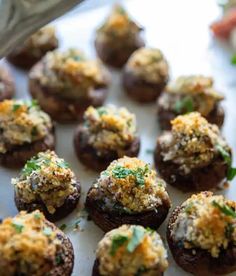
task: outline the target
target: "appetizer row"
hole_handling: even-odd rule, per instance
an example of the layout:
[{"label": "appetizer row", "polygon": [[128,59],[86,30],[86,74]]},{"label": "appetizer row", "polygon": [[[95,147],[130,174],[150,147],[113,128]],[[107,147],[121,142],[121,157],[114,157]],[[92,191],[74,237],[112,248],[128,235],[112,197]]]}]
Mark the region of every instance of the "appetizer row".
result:
[{"label": "appetizer row", "polygon": [[[172,254],[176,262],[182,269],[195,275],[221,275],[236,271],[236,211],[236,202],[228,200],[220,195],[214,195],[210,192],[203,192],[198,194],[194,194],[174,210],[170,217],[167,229],[167,241]],[[61,275],[70,276],[73,270],[74,260],[74,252],[72,244],[63,232],[45,218],[41,211],[36,211],[29,213],[23,211],[13,218],[6,218],[0,224],[0,274],[4,276],[23,275]],[[135,224],[130,225],[124,224],[107,232],[98,244],[92,274],[94,276],[105,276],[116,275],[127,276],[145,275],[152,276],[163,275],[168,266],[167,251],[158,233],[154,230]]]},{"label": "appetizer row", "polygon": [[[232,154],[231,149],[221,134],[218,127],[214,124],[211,124],[197,112],[192,112],[185,115],[180,115],[171,121],[171,129],[165,132],[158,137],[154,154],[154,158],[157,170],[166,182],[185,191],[191,191],[206,190],[217,187],[225,178],[232,180],[236,173],[236,169],[232,167]],[[76,128],[74,136],[74,145],[76,153],[80,161],[86,166],[94,170],[101,171],[106,169],[112,161],[125,156],[134,157],[138,155],[140,147],[140,138],[137,132],[135,115],[131,113],[125,108],[118,108],[111,105],[95,108],[91,106],[87,108],[84,114],[82,123]],[[2,165],[9,167],[21,167],[32,157],[38,153],[55,149],[55,138],[53,122],[47,114],[41,110],[35,101],[26,102],[17,100],[6,100],[0,103],[0,125],[1,131],[0,138],[0,161]]]}]

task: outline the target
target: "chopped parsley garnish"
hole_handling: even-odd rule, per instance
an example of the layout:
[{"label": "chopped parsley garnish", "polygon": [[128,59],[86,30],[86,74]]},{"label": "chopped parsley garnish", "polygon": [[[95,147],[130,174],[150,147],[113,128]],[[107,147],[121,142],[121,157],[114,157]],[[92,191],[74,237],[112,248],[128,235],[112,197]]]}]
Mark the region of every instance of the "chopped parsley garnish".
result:
[{"label": "chopped parsley garnish", "polygon": [[112,171],[113,178],[114,177],[120,179],[125,178],[130,175],[134,176],[136,184],[141,186],[145,184],[145,180],[144,178],[149,170],[149,168],[147,164],[146,164],[144,168],[139,167],[136,169],[130,169],[123,167],[119,165],[115,167]]},{"label": "chopped parsley garnish", "polygon": [[14,103],[13,106],[12,110],[14,111],[12,112],[15,112],[23,105],[19,103]]},{"label": "chopped parsley garnish", "polygon": [[69,168],[69,164],[65,161],[63,160],[59,160],[61,161],[57,161],[57,166],[61,168]]},{"label": "chopped parsley garnish", "polygon": [[236,218],[236,212],[230,207],[226,205],[221,205],[215,201],[213,201],[212,204],[213,206],[218,208],[221,212],[228,216],[230,216],[234,218]]},{"label": "chopped parsley garnish", "polygon": [[53,231],[52,230],[50,227],[44,227],[43,232],[44,235],[49,236],[51,235]]},{"label": "chopped parsley garnish", "polygon": [[231,58],[231,63],[232,65],[236,65],[236,54],[234,54]]},{"label": "chopped parsley garnish", "polygon": [[24,227],[25,226],[21,223],[16,221],[14,221],[13,220],[12,225],[15,229],[17,233],[21,233]]},{"label": "chopped parsley garnish", "polygon": [[134,251],[143,239],[145,233],[145,229],[135,226],[133,228],[133,232],[132,237],[129,242],[127,246],[127,251],[131,253]]},{"label": "chopped parsley garnish", "polygon": [[128,241],[128,237],[123,235],[117,235],[112,238],[112,243],[110,253],[110,255],[114,256],[116,253],[119,247],[121,247],[124,243]]},{"label": "chopped parsley garnish", "polygon": [[99,115],[100,116],[101,116],[108,113],[105,107],[99,107],[98,109],[97,107],[97,111]]},{"label": "chopped parsley garnish", "polygon": [[144,273],[148,271],[148,269],[144,266],[142,264],[142,267],[141,265],[135,274],[135,276],[142,276],[143,274]]},{"label": "chopped parsley garnish", "polygon": [[40,219],[41,218],[41,214],[39,213],[35,213],[34,216],[35,219]]},{"label": "chopped parsley garnish", "polygon": [[67,225],[66,224],[63,224],[58,228],[63,231],[67,228]]},{"label": "chopped parsley garnish", "polygon": [[183,112],[184,112],[188,113],[193,111],[194,109],[193,101],[191,97],[189,96],[185,96],[183,99],[179,100],[176,101],[174,106],[174,110],[176,113],[181,114]]},{"label": "chopped parsley garnish", "polygon": [[227,223],[229,224],[227,225],[225,230],[225,234],[227,238],[231,238],[232,236],[233,231],[234,233],[234,228],[232,224],[231,223]]},{"label": "chopped parsley garnish", "polygon": [[216,147],[216,148],[223,158],[226,163],[227,163],[228,167],[227,176],[227,180],[231,181],[236,175],[236,168],[232,167],[232,159],[229,153],[229,152],[226,151],[221,145],[217,144]]},{"label": "chopped parsley garnish", "polygon": [[38,164],[36,158],[31,158],[33,159],[28,160],[23,169],[22,172],[25,175],[29,175],[34,171],[40,169],[41,166]]},{"label": "chopped parsley garnish", "polygon": [[61,255],[56,255],[55,261],[58,266],[60,264],[63,263],[63,259]]},{"label": "chopped parsley garnish", "polygon": [[184,210],[186,213],[190,213],[192,208],[194,205],[191,201],[185,208]]}]

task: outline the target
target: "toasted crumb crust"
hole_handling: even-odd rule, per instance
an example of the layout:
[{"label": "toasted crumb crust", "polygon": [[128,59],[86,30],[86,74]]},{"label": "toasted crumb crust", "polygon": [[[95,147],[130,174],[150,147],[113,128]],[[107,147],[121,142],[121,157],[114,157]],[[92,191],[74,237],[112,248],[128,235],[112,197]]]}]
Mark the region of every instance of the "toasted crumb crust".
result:
[{"label": "toasted crumb crust", "polygon": [[90,217],[94,222],[97,225],[104,231],[107,232],[124,224],[134,224],[141,225],[145,227],[149,227],[153,229],[157,229],[162,223],[165,219],[168,213],[170,207],[170,203],[166,201],[161,206],[157,206],[156,210],[153,210],[139,213],[131,214],[119,214],[116,210],[112,210],[109,212],[103,210],[102,206],[99,201],[91,196],[89,196],[90,192],[93,188],[89,188],[88,195],[86,199],[85,206],[88,211]]},{"label": "toasted crumb crust", "polygon": [[181,207],[179,206],[175,208],[170,217],[167,229],[167,240],[173,257],[178,265],[186,271],[194,274],[200,276],[210,276],[226,274],[232,272],[236,270],[236,249],[235,245],[231,244],[226,250],[222,250],[218,258],[213,258],[206,250],[198,249],[185,249],[182,245],[182,247],[174,242],[171,236],[171,232],[173,228],[174,223],[176,220],[180,211],[181,211]]},{"label": "toasted crumb crust", "polygon": [[137,101],[141,103],[151,102],[156,100],[159,96],[165,87],[168,81],[168,78],[164,78],[162,81],[154,83],[149,82],[141,78],[130,71],[125,69],[123,73],[123,77],[122,80],[125,91],[130,97]]},{"label": "toasted crumb crust", "polygon": [[133,45],[128,45],[122,44],[122,47],[117,48],[113,45],[110,43],[102,41],[104,42],[99,41],[96,37],[95,42],[95,48],[97,52],[98,57],[106,64],[110,66],[118,69],[123,67],[132,53],[136,50],[146,45],[140,34],[137,34],[136,38]]},{"label": "toasted crumb crust", "polygon": [[[157,100],[157,109],[158,121],[160,126],[162,130],[170,130],[171,128],[171,123],[170,123],[175,117],[179,115],[171,110],[165,109]],[[223,125],[225,115],[223,107],[219,104],[216,105],[216,106],[209,114],[206,118],[208,122],[212,124],[216,124],[219,128],[220,127]]]},{"label": "toasted crumb crust", "polygon": [[[96,151],[92,146],[88,144],[88,138],[86,134],[84,133],[82,125],[79,125],[76,130],[74,136],[74,145],[78,159],[86,166],[92,169],[97,171],[101,171],[105,169],[110,163],[112,161],[122,156],[117,156],[117,152],[111,152],[105,156],[99,156]],[[140,147],[140,140],[137,136],[136,138],[133,142],[128,148],[124,150],[124,155],[132,157],[136,157],[138,155]]]},{"label": "toasted crumb crust", "polygon": [[191,173],[184,175],[179,172],[179,165],[171,161],[163,161],[162,152],[162,148],[158,140],[157,142],[156,149],[155,148],[154,157],[155,165],[157,170],[163,178],[168,184],[172,185],[185,192],[196,191],[201,191],[216,188],[220,183],[227,175],[228,166],[221,156],[218,156],[213,159],[211,163],[203,167],[192,169]]},{"label": "toasted crumb crust", "polygon": [[[31,78],[29,80],[29,90],[33,98],[37,100],[41,108],[51,116],[55,120],[61,123],[68,123],[76,121],[81,121],[83,116],[84,111],[91,105],[96,107],[102,105],[106,98],[108,93],[108,89],[107,86],[99,87],[95,87],[92,93],[90,98],[86,99],[77,99],[79,100],[71,99],[67,99],[60,97],[55,94],[51,88],[41,85],[38,80]],[[39,62],[31,70],[41,70],[42,64],[43,63]]]},{"label": "toasted crumb crust", "polygon": [[38,201],[33,203],[27,203],[23,201],[23,199],[18,197],[15,192],[14,198],[17,209],[20,211],[24,210],[28,212],[31,212],[38,209],[39,210],[44,213],[45,217],[50,221],[54,222],[59,220],[65,217],[75,209],[79,201],[81,192],[81,187],[79,182],[77,180],[76,185],[76,191],[72,194],[68,196],[65,200],[63,205],[56,209],[55,213],[52,214],[48,212],[47,208],[43,202],[42,201]]},{"label": "toasted crumb crust", "polygon": [[23,166],[26,162],[29,159],[35,155],[39,152],[49,150],[47,149],[54,150],[55,148],[55,142],[54,127],[43,140],[36,141],[32,143],[26,144],[19,146],[17,146],[12,149],[4,154],[0,154],[0,164],[5,167],[14,168],[19,168]]}]

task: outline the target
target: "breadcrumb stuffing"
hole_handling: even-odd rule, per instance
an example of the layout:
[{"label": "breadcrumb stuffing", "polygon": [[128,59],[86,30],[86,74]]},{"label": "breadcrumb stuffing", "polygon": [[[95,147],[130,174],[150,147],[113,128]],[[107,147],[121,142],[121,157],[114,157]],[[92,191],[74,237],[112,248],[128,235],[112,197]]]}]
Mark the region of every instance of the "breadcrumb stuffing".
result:
[{"label": "breadcrumb stuffing", "polygon": [[219,155],[219,151],[217,149],[217,145],[221,146],[228,152],[230,152],[230,149],[226,142],[221,135],[218,127],[207,122],[207,120],[201,116],[199,112],[193,112],[188,114],[184,115],[177,116],[174,120],[171,121],[172,127],[171,133],[164,134],[160,139],[163,149],[162,155],[163,155],[165,161],[172,160],[176,163],[180,165],[180,169],[184,174],[190,173],[191,169],[196,168],[200,166],[204,166],[208,164],[212,161],[215,156]]},{"label": "breadcrumb stuffing", "polygon": [[[141,226],[134,226],[124,225],[107,233],[104,237],[99,243],[96,253],[97,258],[99,261],[99,271],[101,275],[106,276],[115,275],[126,276],[130,276],[141,275],[138,273],[145,273],[142,275],[153,276],[158,275],[166,270],[168,266],[167,256],[167,252],[160,237],[158,233],[149,229],[146,229]],[[132,253],[127,250],[127,244],[132,238],[134,229],[144,233],[142,238],[136,248]],[[124,237],[128,240],[119,246],[116,250],[115,254],[111,254],[112,247],[114,246],[114,240],[118,237]]]},{"label": "breadcrumb stuffing", "polygon": [[129,112],[125,107],[118,108],[112,105],[108,105],[103,107],[95,108],[91,106],[85,111],[84,116],[84,123],[85,127],[89,133],[89,138],[88,143],[92,145],[98,152],[102,154],[107,151],[113,151],[117,152],[119,156],[124,156],[123,152],[125,148],[133,142],[136,137],[136,118],[134,114]]},{"label": "breadcrumb stuffing", "polygon": [[104,74],[105,70],[101,64],[98,60],[88,60],[83,53],[79,50],[71,48],[66,51],[62,52],[59,50],[55,50],[47,53],[42,60],[42,67],[31,71],[30,77],[39,81],[41,85],[53,88],[53,93],[55,93],[66,98],[74,98],[89,97],[92,89],[104,85]]},{"label": "breadcrumb stuffing", "polygon": [[159,49],[151,48],[144,48],[144,47],[137,50],[132,54],[127,63],[126,68],[128,70],[147,81],[153,83],[165,81],[167,81],[169,68],[167,62],[162,53]]},{"label": "breadcrumb stuffing", "polygon": [[12,183],[15,188],[16,196],[20,198],[27,203],[33,203],[40,200],[44,203],[47,208],[48,212],[52,214],[55,213],[56,209],[64,204],[65,199],[70,195],[76,192],[76,178],[73,172],[65,161],[57,156],[55,152],[51,151],[45,151],[47,152],[42,152],[28,161],[21,172],[19,177],[12,179]]},{"label": "breadcrumb stuffing", "polygon": [[176,101],[182,101],[188,97],[192,100],[193,106],[193,110],[199,112],[203,116],[207,116],[215,107],[218,103],[224,99],[224,96],[220,93],[214,88],[214,82],[212,78],[201,75],[191,75],[187,76],[182,76],[171,82],[166,89],[166,93],[170,96],[164,99],[170,103],[166,103],[171,110],[175,109]]},{"label": "breadcrumb stuffing", "polygon": [[110,208],[120,208],[127,212],[139,212],[156,209],[160,205],[164,204],[170,205],[169,195],[166,191],[166,183],[158,177],[155,171],[150,168],[148,164],[136,158],[124,157],[123,158],[113,161],[106,170],[101,173],[100,177],[95,184],[93,188],[97,189],[98,194],[97,196],[104,200],[105,199],[105,204]]},{"label": "breadcrumb stuffing", "polygon": [[[97,38],[100,40],[108,41],[112,42],[115,39],[118,44],[125,43],[123,42],[127,43],[136,39],[137,34],[141,31],[141,29],[130,17],[127,13],[124,8],[119,5],[115,5],[112,10],[110,15],[109,15],[104,23],[97,31]],[[116,47],[116,45],[113,46]]]},{"label": "breadcrumb stuffing", "polygon": [[60,233],[60,230],[56,229],[51,223],[49,224],[45,219],[43,214],[37,211],[31,213],[21,212],[13,218],[6,218],[0,225],[0,274],[3,276],[11,276],[21,274],[39,276],[46,274],[56,265],[56,254],[61,246],[61,242],[56,235]]},{"label": "breadcrumb stuffing", "polygon": [[217,258],[222,248],[223,249],[227,249],[228,245],[236,242],[236,215],[235,211],[236,207],[236,202],[227,200],[221,195],[214,195],[210,192],[204,192],[193,195],[181,205],[181,210],[173,226],[172,235],[176,241],[180,241],[183,242],[184,247],[189,249],[200,248],[208,251],[212,257]]},{"label": "breadcrumb stuffing", "polygon": [[1,131],[0,136],[0,153],[5,153],[13,146],[22,145],[26,143],[31,143],[42,139],[49,134],[48,133],[52,128],[52,123],[50,118],[47,114],[40,110],[38,106],[34,101],[30,102],[25,102],[18,100],[6,100],[0,103],[0,127]]}]

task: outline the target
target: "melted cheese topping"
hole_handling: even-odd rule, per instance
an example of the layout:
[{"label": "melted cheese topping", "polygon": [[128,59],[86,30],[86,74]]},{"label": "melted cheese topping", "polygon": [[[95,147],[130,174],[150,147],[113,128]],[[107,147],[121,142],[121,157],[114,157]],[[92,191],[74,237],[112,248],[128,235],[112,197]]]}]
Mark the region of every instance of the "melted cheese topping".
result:
[{"label": "melted cheese topping", "polygon": [[56,263],[56,254],[61,246],[61,242],[57,237],[58,230],[46,221],[43,214],[38,211],[28,214],[25,212],[20,212],[15,218],[6,218],[0,225],[0,254],[1,258],[0,263],[0,275],[14,275],[19,274],[40,276],[49,272]]},{"label": "melted cheese topping", "polygon": [[220,145],[227,150],[226,151],[230,152],[230,150],[224,139],[221,137],[220,132],[217,126],[211,124],[197,112],[193,112],[186,115],[177,116],[174,120],[171,121],[172,127],[172,132],[163,135],[160,139],[160,141],[163,146],[163,153],[164,161],[172,160],[174,162],[180,165],[180,169],[185,173],[190,173],[191,169],[201,166],[205,166],[210,163],[215,156],[219,154],[218,150],[216,148],[217,145]]},{"label": "melted cheese topping", "polygon": [[104,172],[101,173],[100,177],[95,185],[99,192],[99,196],[104,199],[105,197],[107,206],[113,208],[118,208],[118,206],[122,209],[128,212],[141,212],[155,209],[164,203],[170,204],[169,197],[165,189],[166,185],[162,179],[158,178],[156,172],[150,168],[148,164],[136,158],[124,157],[123,158],[113,161]]},{"label": "melted cheese topping", "polygon": [[119,156],[124,156],[123,152],[125,148],[133,142],[136,137],[136,120],[135,115],[131,113],[125,108],[118,108],[112,105],[110,105],[103,107],[95,108],[91,106],[85,111],[84,116],[84,121],[85,127],[89,133],[88,143],[92,145],[96,150],[102,154],[107,151],[116,151]]},{"label": "melted cheese topping", "polygon": [[[104,40],[107,41],[114,42],[114,38],[119,44],[126,42],[124,43],[127,43],[133,40],[140,31],[142,29],[132,20],[124,9],[124,8],[119,5],[115,5],[111,12],[111,13],[104,23],[97,31],[98,39]],[[114,47],[116,46],[115,44]]]},{"label": "melted cheese topping", "polygon": [[[130,276],[141,275],[137,274],[142,272],[148,276],[152,276],[159,275],[158,273],[164,272],[168,268],[167,256],[167,252],[159,235],[156,231],[146,230],[141,226],[132,226],[124,225],[107,233],[104,237],[99,243],[97,248],[96,255],[99,261],[99,271],[102,276],[118,275],[123,276]],[[127,250],[127,244],[132,237],[134,228],[140,231],[145,232],[137,247],[132,253]],[[119,246],[117,248],[115,254],[111,254],[112,249],[114,240],[117,237],[126,237],[127,241]]]},{"label": "melted cheese topping", "polygon": [[22,145],[26,143],[31,143],[35,141],[40,140],[47,136],[52,127],[52,123],[50,118],[47,114],[40,110],[38,106],[33,102],[25,102],[17,100],[6,100],[0,103],[0,127],[1,131],[0,136],[0,153],[6,153],[12,146]]},{"label": "melted cheese topping", "polygon": [[36,79],[40,82],[42,86],[45,86],[53,88],[53,92],[67,98],[74,98],[89,97],[92,89],[96,88],[105,84],[104,75],[104,69],[99,61],[86,59],[86,58],[82,52],[76,49],[70,49],[64,52],[57,50],[50,52],[48,52],[42,60],[42,68],[37,68],[31,71],[30,76],[31,78]]},{"label": "melted cheese topping", "polygon": [[28,161],[22,171],[19,177],[12,180],[12,184],[14,184],[17,196],[27,203],[33,203],[40,200],[44,203],[50,213],[54,213],[56,209],[64,204],[65,199],[76,191],[76,179],[74,174],[67,163],[62,159],[57,156],[54,151],[48,151],[46,152],[42,152]]},{"label": "melted cheese topping", "polygon": [[140,48],[133,53],[129,59],[127,63],[126,69],[131,71],[145,80],[153,83],[167,81],[168,77],[168,72],[169,70],[167,62],[164,57],[162,53],[159,49],[149,48]]},{"label": "melted cheese topping", "polygon": [[191,97],[193,104],[194,110],[200,112],[203,116],[207,116],[215,107],[217,103],[224,99],[223,95],[216,91],[214,87],[214,82],[212,78],[199,75],[191,75],[189,76],[182,76],[178,78],[167,86],[166,92],[174,98],[170,108],[174,109],[175,104],[177,99],[180,101],[187,97]]},{"label": "melted cheese topping", "polygon": [[[210,192],[203,192],[196,195],[193,195],[181,205],[181,210],[173,226],[172,235],[176,241],[182,241],[185,248],[200,248],[208,251],[213,257],[218,258],[221,249],[227,249],[228,245],[236,242],[236,220],[235,216],[236,202],[227,200],[221,195],[214,195]],[[226,211],[230,208],[232,215]]]}]

